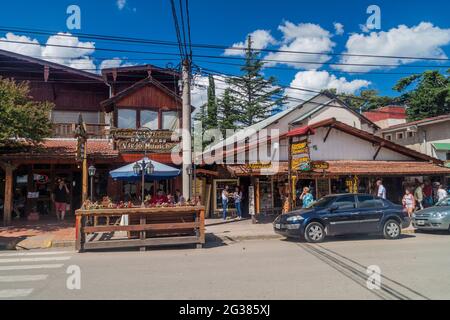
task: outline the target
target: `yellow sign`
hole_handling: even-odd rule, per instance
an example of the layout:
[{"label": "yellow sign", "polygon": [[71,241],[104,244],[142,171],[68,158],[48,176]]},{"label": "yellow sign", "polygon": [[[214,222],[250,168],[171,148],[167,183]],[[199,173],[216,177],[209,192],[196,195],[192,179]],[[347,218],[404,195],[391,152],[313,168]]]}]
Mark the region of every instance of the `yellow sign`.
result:
[{"label": "yellow sign", "polygon": [[297,170],[306,171],[310,166],[310,158],[306,156],[307,157],[295,158],[297,159],[292,159],[291,166],[292,164],[292,170]]},{"label": "yellow sign", "polygon": [[292,155],[296,155],[309,153],[308,141],[306,140],[296,143],[293,143],[291,147],[291,149]]},{"label": "yellow sign", "polygon": [[322,161],[315,161],[311,162],[311,168],[314,170],[325,170],[329,169],[329,163]]},{"label": "yellow sign", "polygon": [[253,170],[270,169],[272,168],[272,163],[270,162],[268,163],[256,163],[246,164],[246,168],[249,169]]}]

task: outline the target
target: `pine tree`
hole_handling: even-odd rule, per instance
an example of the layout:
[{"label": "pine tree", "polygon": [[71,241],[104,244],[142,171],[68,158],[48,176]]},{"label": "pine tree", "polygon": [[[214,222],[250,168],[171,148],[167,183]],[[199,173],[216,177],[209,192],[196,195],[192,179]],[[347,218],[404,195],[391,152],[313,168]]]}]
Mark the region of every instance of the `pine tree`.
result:
[{"label": "pine tree", "polygon": [[213,129],[218,127],[217,116],[218,109],[217,106],[217,102],[215,84],[215,80],[213,75],[209,75],[209,84],[207,92],[207,100],[206,111],[207,113],[206,118],[206,122],[204,125],[205,129]]},{"label": "pine tree", "polygon": [[218,125],[223,134],[225,134],[227,129],[236,129],[237,113],[235,106],[234,100],[231,94],[231,89],[227,88],[224,92],[223,97],[219,100],[218,107],[219,105]]},{"label": "pine tree", "polygon": [[282,95],[282,88],[276,86],[276,79],[272,77],[265,79],[261,73],[264,64],[259,57],[259,52],[252,48],[252,43],[250,35],[248,41],[248,46],[245,53],[246,60],[244,66],[240,69],[244,74],[240,77],[232,77],[227,80],[230,87],[230,94],[234,101],[237,112],[237,124],[241,127],[245,127],[250,126],[267,118],[284,103],[285,99]]}]

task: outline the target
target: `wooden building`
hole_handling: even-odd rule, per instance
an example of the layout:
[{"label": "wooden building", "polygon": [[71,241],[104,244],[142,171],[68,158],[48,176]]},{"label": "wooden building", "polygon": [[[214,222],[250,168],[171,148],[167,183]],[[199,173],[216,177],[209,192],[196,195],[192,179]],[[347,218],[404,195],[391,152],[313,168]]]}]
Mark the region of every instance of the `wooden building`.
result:
[{"label": "wooden building", "polygon": [[[55,185],[55,179],[64,178],[70,187],[70,212],[72,213],[81,206],[81,187],[82,179],[81,168],[76,158],[77,144],[74,134],[79,115],[83,116],[89,136],[87,146],[88,164],[97,167],[94,186],[94,193],[97,198],[108,195],[117,200],[122,199],[125,193],[133,196],[137,187],[113,181],[109,178],[109,171],[142,158],[144,152],[142,148],[130,148],[122,149],[111,133],[116,129],[120,129],[132,131],[145,126],[165,138],[181,124],[181,100],[178,94],[179,73],[149,65],[134,67],[106,69],[99,75],[18,54],[0,50],[0,76],[18,81],[29,81],[32,98],[38,101],[48,101],[56,104],[51,116],[54,127],[53,135],[37,147],[25,147],[19,150],[0,150],[0,194],[4,224],[12,223],[14,204],[24,198],[26,203],[23,215],[36,211],[51,218],[53,209],[50,200],[50,195]],[[147,150],[149,158],[162,163],[173,165],[169,150],[163,141],[159,140],[163,147],[153,145]],[[148,191],[156,192],[159,187],[171,193],[182,184],[179,177],[176,181],[163,181],[146,187]]]}]

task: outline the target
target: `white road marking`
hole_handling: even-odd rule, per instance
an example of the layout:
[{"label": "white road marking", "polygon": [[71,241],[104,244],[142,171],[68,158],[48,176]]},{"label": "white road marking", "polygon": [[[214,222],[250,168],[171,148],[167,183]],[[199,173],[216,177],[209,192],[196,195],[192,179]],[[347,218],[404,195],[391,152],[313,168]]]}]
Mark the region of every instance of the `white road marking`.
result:
[{"label": "white road marking", "polygon": [[52,255],[56,255],[69,254],[74,252],[64,251],[50,251],[48,252],[30,252],[10,253],[6,253],[0,254],[0,257],[6,257],[25,256],[37,256]]},{"label": "white road marking", "polygon": [[0,276],[0,283],[9,283],[22,282],[35,281],[39,281],[46,280],[48,277],[48,275],[20,275],[16,276]]},{"label": "white road marking", "polygon": [[68,256],[65,257],[53,257],[33,258],[20,258],[4,259],[0,259],[0,263],[15,263],[34,262],[55,261],[66,261],[72,258]]},{"label": "white road marking", "polygon": [[16,298],[25,297],[29,295],[33,292],[33,289],[11,289],[7,290],[0,290],[0,298]]},{"label": "white road marking", "polygon": [[6,266],[0,266],[0,271],[23,270],[42,269],[55,269],[60,268],[64,266],[63,264],[44,264],[42,265],[26,265]]}]

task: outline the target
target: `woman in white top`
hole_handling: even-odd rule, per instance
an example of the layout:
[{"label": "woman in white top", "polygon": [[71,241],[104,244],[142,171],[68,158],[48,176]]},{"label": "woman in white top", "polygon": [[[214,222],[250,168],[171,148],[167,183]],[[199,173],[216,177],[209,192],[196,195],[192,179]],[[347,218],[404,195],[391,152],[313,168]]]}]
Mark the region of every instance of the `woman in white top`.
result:
[{"label": "woman in white top", "polygon": [[444,185],[439,185],[439,187],[437,191],[437,193],[438,201],[442,201],[444,199],[448,197],[448,193],[447,192],[443,186]]},{"label": "woman in white top", "polygon": [[409,217],[411,217],[413,213],[416,206],[416,202],[414,197],[410,190],[409,189],[405,189],[405,194],[402,201],[403,205],[403,206],[408,214]]}]

